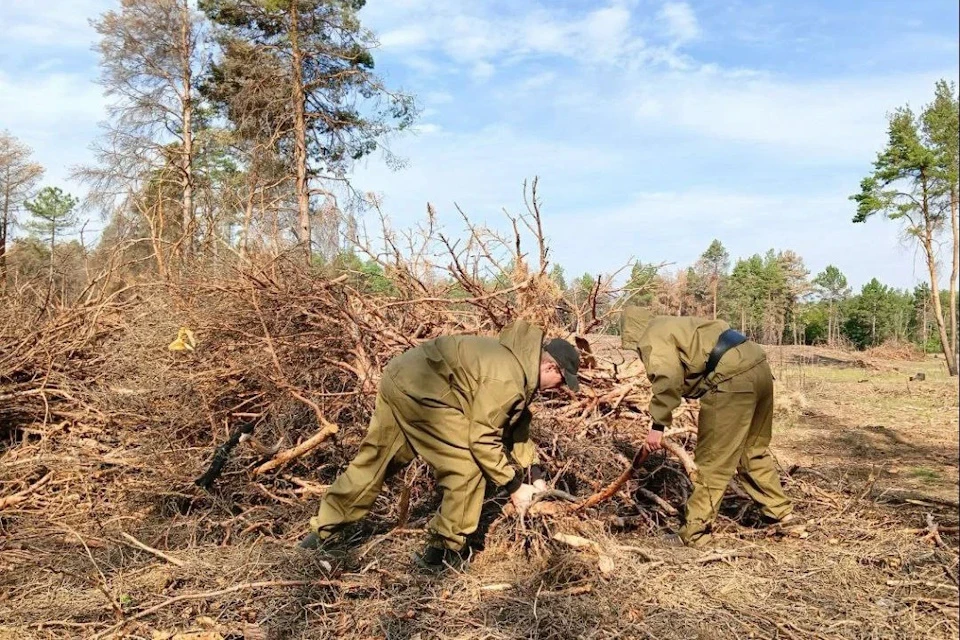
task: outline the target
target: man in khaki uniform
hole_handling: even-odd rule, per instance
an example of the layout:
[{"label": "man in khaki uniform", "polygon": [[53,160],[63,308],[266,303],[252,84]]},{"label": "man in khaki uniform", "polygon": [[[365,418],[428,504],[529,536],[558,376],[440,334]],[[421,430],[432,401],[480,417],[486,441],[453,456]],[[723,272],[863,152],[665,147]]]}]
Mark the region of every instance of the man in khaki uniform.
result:
[{"label": "man in khaki uniform", "polygon": [[680,405],[681,397],[701,399],[695,460],[699,469],[692,494],[686,505],[684,522],[679,533],[679,540],[690,546],[705,546],[710,540],[710,530],[725,491],[734,473],[738,472],[745,490],[758,505],[765,519],[776,522],[793,520],[791,503],[782,490],[775,462],[769,450],[772,432],[773,402],[773,377],[762,348],[731,328],[723,321],[687,317],[653,316],[648,310],[631,307],[624,310],[621,323],[622,347],[638,352],[653,386],[649,410],[654,422],[646,442],[648,450],[660,449],[664,430],[672,425],[672,411]]},{"label": "man in khaki uniform", "polygon": [[537,451],[529,436],[531,414],[528,408],[536,392],[566,384],[577,391],[578,351],[567,342],[558,338],[543,346],[543,331],[520,320],[503,330],[499,338],[472,336],[447,336],[433,339],[394,358],[384,370],[368,431],[356,457],[325,493],[317,515],[310,520],[311,532],[300,546],[314,548],[346,524],[362,518],[371,508],[386,478],[420,455],[434,469],[443,494],[440,510],[428,525],[433,537],[425,552],[415,559],[427,569],[440,569],[446,564],[458,564],[467,536],[477,529],[487,481],[507,492],[518,509],[526,506],[536,492],[547,487],[539,475]]}]

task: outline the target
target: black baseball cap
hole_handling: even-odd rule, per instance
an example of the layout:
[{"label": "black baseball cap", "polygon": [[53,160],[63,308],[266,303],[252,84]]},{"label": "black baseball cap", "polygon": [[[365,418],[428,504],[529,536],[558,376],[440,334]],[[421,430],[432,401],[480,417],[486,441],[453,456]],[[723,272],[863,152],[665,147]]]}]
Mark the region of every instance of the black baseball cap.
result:
[{"label": "black baseball cap", "polygon": [[558,363],[563,374],[566,385],[575,392],[579,390],[579,382],[577,377],[580,361],[579,352],[575,347],[565,340],[559,338],[555,338],[542,347]]}]

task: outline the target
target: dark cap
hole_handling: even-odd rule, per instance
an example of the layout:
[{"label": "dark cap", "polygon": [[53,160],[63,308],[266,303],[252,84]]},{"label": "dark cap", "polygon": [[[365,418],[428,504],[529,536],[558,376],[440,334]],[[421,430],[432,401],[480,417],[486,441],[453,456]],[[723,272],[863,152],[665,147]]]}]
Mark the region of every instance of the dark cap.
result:
[{"label": "dark cap", "polygon": [[577,376],[580,360],[579,353],[575,347],[568,342],[559,338],[555,338],[542,347],[557,363],[560,367],[567,385],[574,391],[579,391],[579,382]]}]

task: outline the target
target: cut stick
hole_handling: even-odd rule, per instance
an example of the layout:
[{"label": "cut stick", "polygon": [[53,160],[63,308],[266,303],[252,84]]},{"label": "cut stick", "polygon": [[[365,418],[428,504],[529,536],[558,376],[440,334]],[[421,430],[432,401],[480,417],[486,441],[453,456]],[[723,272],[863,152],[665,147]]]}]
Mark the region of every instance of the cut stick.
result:
[{"label": "cut stick", "polygon": [[272,459],[257,468],[255,473],[258,475],[271,471],[289,462],[306,454],[318,446],[331,436],[337,433],[339,428],[336,424],[327,423],[324,427],[310,438],[298,445],[289,449],[279,453]]},{"label": "cut stick", "polygon": [[183,567],[185,563],[143,543],[131,535],[121,531],[121,536],[123,537],[133,546],[147,552],[172,564],[179,567]]},{"label": "cut stick", "polygon": [[328,489],[330,485],[319,484],[303,480],[294,476],[284,476],[285,479],[295,484],[300,488],[294,490],[294,493],[299,494],[309,494],[324,495]]},{"label": "cut stick", "polygon": [[545,591],[538,594],[538,598],[558,597],[580,595],[592,592],[593,586],[588,584],[557,591]]},{"label": "cut stick", "polygon": [[955,509],[960,508],[960,502],[950,499],[941,498],[903,489],[892,488],[885,490],[876,496],[875,500],[881,502],[897,502],[914,503],[919,502],[942,506],[950,507]]},{"label": "cut stick", "polygon": [[695,481],[698,473],[698,468],[693,459],[681,446],[665,438],[662,442],[662,447],[670,453],[680,461],[691,481]]},{"label": "cut stick", "polygon": [[756,551],[749,549],[742,549],[718,553],[705,556],[685,564],[693,564],[702,565],[714,562],[727,560],[740,557],[745,558],[753,558],[757,557]]},{"label": "cut stick", "polygon": [[552,499],[562,500],[568,502],[575,503],[579,502],[577,498],[568,492],[556,489],[548,489],[535,494],[531,500],[528,510],[543,500]]},{"label": "cut stick", "polygon": [[674,516],[678,515],[678,511],[668,502],[656,494],[642,487],[637,490],[644,497],[653,502],[668,515]]}]

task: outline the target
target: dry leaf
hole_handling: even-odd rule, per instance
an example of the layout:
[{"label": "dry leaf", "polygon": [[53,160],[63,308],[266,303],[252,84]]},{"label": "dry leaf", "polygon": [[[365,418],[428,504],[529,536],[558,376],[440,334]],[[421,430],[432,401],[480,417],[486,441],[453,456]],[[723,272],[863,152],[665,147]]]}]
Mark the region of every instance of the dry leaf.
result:
[{"label": "dry leaf", "polygon": [[599,557],[599,569],[602,575],[607,576],[611,575],[615,569],[615,564],[612,558],[609,556],[601,553]]}]

